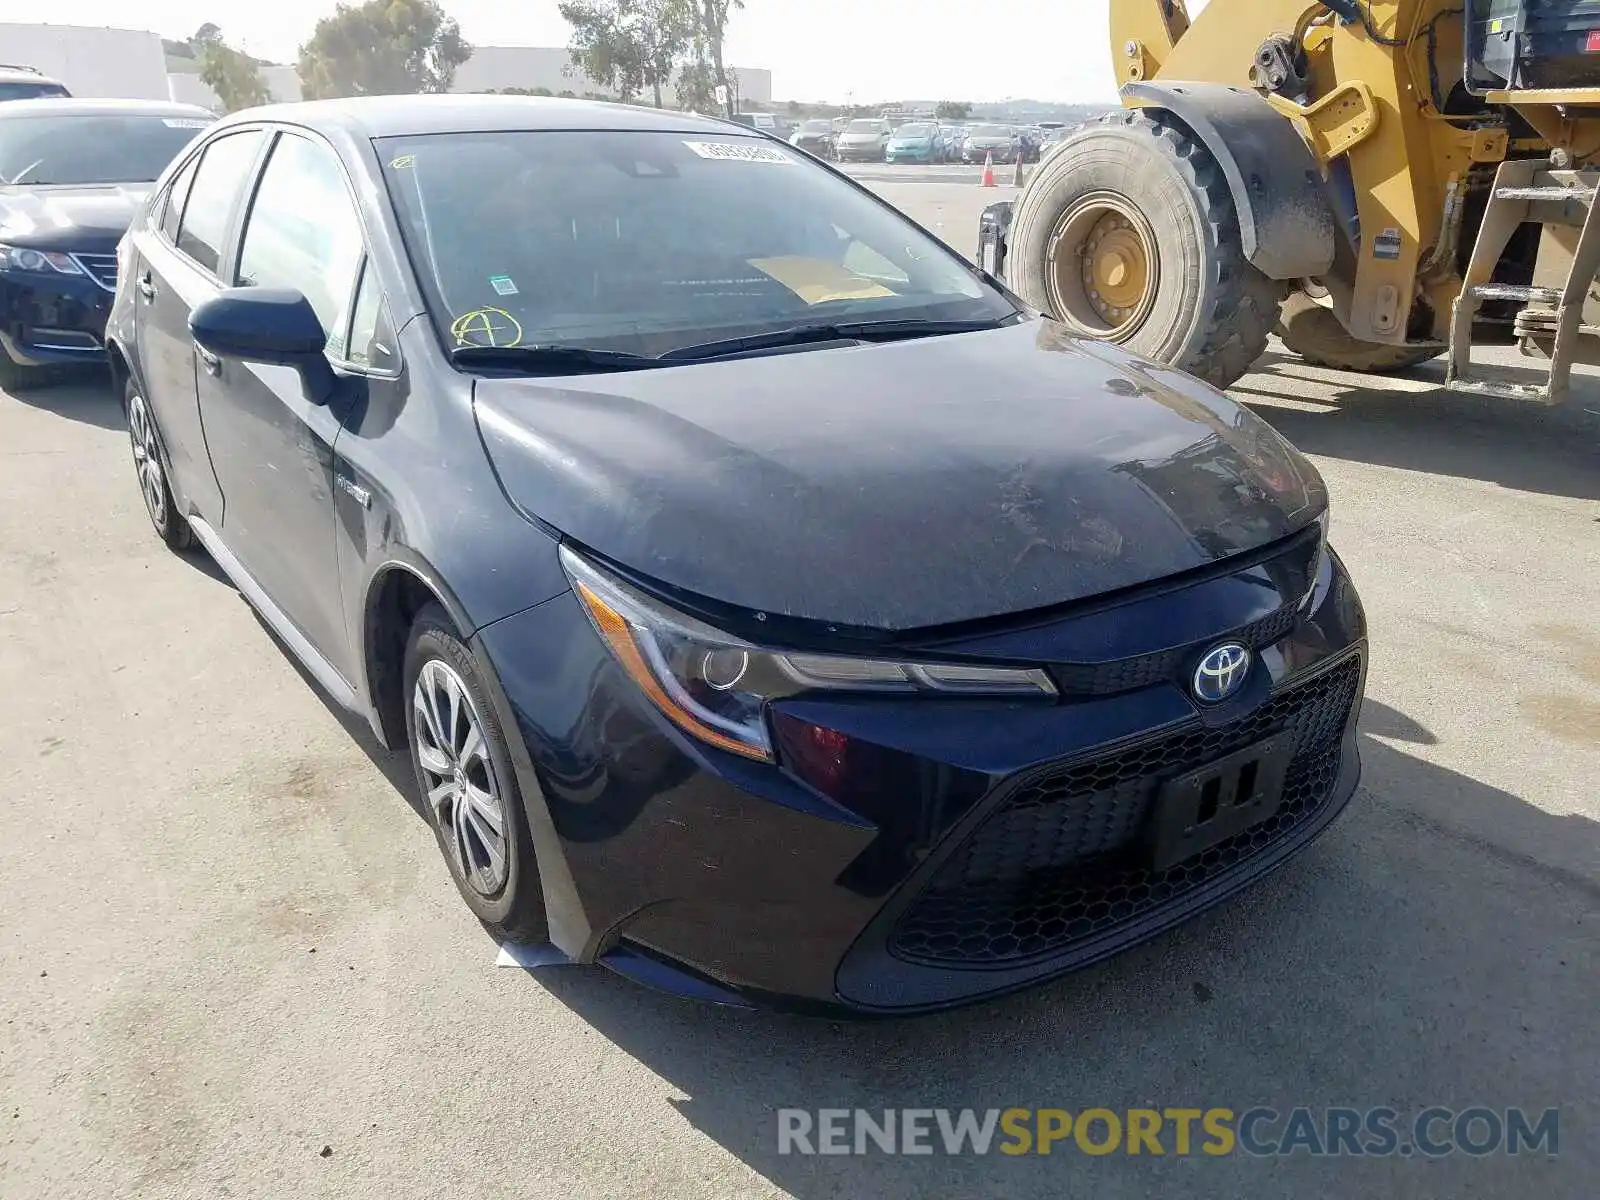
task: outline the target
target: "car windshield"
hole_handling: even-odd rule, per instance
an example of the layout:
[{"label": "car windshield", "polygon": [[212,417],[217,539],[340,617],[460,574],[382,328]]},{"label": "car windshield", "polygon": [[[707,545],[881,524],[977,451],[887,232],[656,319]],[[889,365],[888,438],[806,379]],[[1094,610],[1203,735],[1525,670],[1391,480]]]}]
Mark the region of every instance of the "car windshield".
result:
[{"label": "car windshield", "polygon": [[59,98],[68,96],[69,92],[63,85],[46,81],[0,81],[0,101],[42,98]]},{"label": "car windshield", "polygon": [[802,132],[809,133],[827,133],[832,131],[833,127],[830,121],[823,120],[807,120],[802,127]]},{"label": "car windshield", "polygon": [[862,134],[877,134],[883,131],[885,127],[885,123],[875,120],[857,120],[850,121],[846,132]]},{"label": "car windshield", "polygon": [[9,117],[0,109],[0,182],[24,185],[84,185],[152,182],[209,121],[205,118],[170,115],[111,113]]},{"label": "car windshield", "polygon": [[693,344],[843,321],[999,321],[1016,309],[952,252],[895,212],[822,167],[773,143],[728,133],[596,132],[441,133],[381,139],[377,145],[411,259],[447,346],[572,346],[655,356]]},{"label": "car windshield", "polygon": [[932,136],[938,131],[934,125],[919,123],[911,123],[902,126],[896,131],[898,136],[902,138],[924,138]]},{"label": "car windshield", "polygon": [[971,130],[971,135],[975,137],[987,137],[1000,138],[1012,136],[1012,131],[1011,127],[1000,125],[978,125]]}]

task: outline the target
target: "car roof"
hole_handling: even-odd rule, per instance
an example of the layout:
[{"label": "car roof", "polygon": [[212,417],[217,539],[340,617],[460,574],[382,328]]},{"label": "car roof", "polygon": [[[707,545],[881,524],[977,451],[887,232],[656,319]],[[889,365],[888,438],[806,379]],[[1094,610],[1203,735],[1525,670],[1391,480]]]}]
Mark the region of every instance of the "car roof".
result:
[{"label": "car roof", "polygon": [[0,103],[0,119],[23,117],[86,115],[144,115],[212,119],[216,115],[203,107],[167,101],[54,97],[11,100]]},{"label": "car roof", "polygon": [[745,128],[731,122],[666,110],[585,100],[499,95],[432,94],[346,98],[267,106],[240,111],[225,120],[225,124],[275,120],[327,133],[337,132],[367,138],[439,133],[544,130],[583,131],[651,131],[735,134]]}]

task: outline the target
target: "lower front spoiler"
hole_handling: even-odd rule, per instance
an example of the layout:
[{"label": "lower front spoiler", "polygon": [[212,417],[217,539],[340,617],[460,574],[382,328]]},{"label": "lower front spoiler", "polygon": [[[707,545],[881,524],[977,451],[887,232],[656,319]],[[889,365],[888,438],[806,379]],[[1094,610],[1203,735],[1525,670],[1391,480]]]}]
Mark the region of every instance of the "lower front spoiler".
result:
[{"label": "lower front spoiler", "polygon": [[759,1008],[819,1017],[872,1019],[929,1014],[995,998],[1048,983],[1152,939],[1233,897],[1290,861],[1330,827],[1348,805],[1360,782],[1360,762],[1353,724],[1343,743],[1338,781],[1317,813],[1272,845],[1137,922],[1083,942],[1050,959],[1009,968],[960,968],[923,966],[894,957],[886,945],[896,920],[915,897],[915,888],[904,888],[872,923],[844,959],[837,977],[838,997],[833,1004],[733,985],[710,978],[647,948],[623,943],[598,959],[599,964],[658,991],[701,1002],[739,1008]]}]

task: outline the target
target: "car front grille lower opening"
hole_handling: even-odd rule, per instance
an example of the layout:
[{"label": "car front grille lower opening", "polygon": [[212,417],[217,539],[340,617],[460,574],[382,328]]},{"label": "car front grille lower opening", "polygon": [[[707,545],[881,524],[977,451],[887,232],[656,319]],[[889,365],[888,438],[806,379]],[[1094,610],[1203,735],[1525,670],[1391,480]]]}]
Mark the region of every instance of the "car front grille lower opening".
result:
[{"label": "car front grille lower opening", "polygon": [[[1080,944],[1139,924],[1287,837],[1321,812],[1331,799],[1341,765],[1343,736],[1359,689],[1362,662],[1355,655],[1320,676],[1280,693],[1246,718],[1214,729],[1193,725],[1101,756],[1069,763],[1023,780],[940,865],[899,919],[889,940],[890,951],[903,960],[944,966],[1003,967],[1060,954]],[[1295,738],[1280,805],[1268,819],[1163,871],[1151,866],[1143,835],[1162,783],[1282,732]]]}]

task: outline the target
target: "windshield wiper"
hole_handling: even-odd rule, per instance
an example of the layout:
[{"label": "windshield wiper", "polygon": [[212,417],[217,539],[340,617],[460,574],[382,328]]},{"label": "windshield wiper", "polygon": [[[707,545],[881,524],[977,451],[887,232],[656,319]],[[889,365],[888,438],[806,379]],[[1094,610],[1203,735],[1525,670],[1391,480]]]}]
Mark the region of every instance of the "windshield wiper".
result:
[{"label": "windshield wiper", "polygon": [[839,341],[892,341],[988,330],[1000,327],[1008,318],[963,321],[943,320],[892,320],[832,323],[801,326],[765,333],[720,340],[678,348],[661,356],[663,362],[703,361],[792,346]]},{"label": "windshield wiper", "polygon": [[471,346],[455,348],[450,355],[451,361],[466,366],[502,366],[519,370],[553,369],[558,373],[580,373],[586,371],[627,371],[659,368],[668,364],[655,357],[575,346],[555,345],[525,345],[521,346]]}]

